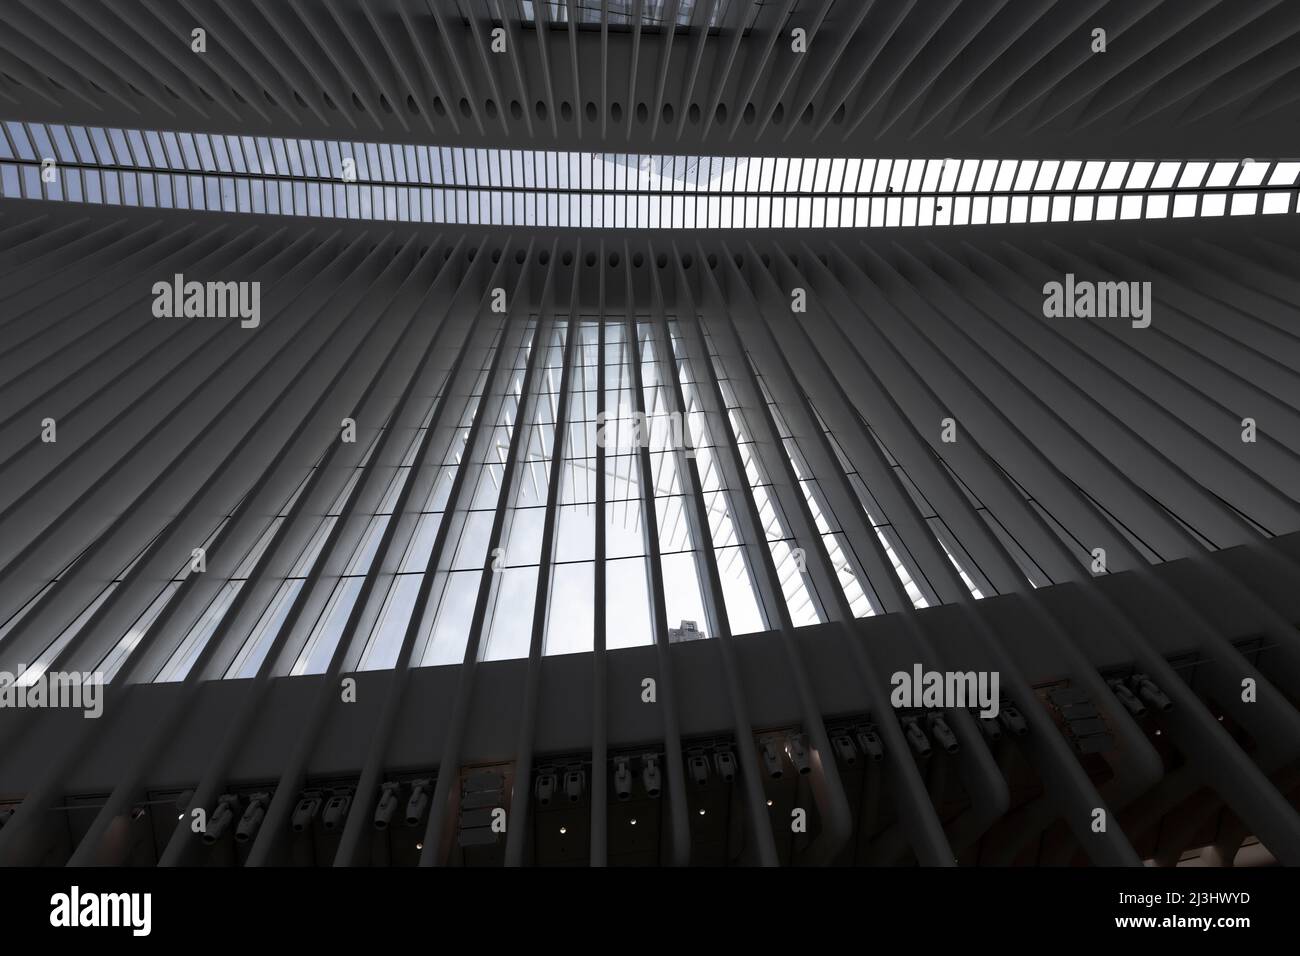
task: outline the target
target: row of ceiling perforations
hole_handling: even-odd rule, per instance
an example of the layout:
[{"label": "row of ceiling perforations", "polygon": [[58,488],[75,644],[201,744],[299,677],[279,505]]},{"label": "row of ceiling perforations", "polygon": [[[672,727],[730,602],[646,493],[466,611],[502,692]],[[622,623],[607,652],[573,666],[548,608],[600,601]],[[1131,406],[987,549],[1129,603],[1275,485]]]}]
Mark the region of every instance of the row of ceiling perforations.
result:
[{"label": "row of ceiling perforations", "polygon": [[[73,0],[15,0],[0,9],[0,101],[24,117],[158,126],[413,140],[456,137],[464,142],[615,145],[667,151],[706,143],[711,151],[852,153],[906,141],[916,150],[1034,143],[1038,156],[1081,146],[1104,152],[1122,136],[1129,150],[1151,154],[1230,129],[1241,149],[1288,155],[1298,133],[1289,109],[1299,97],[1300,5],[1270,0],[1242,4],[1215,0],[1036,0],[1032,2],[933,0],[767,0],[760,4],[704,0],[684,6],[690,26],[676,31],[614,22],[607,27],[549,22],[546,5],[535,5],[541,29],[517,5],[376,0],[263,3],[239,0],[77,2]],[[811,52],[792,53],[790,30],[805,29]],[[500,22],[506,31],[506,52],[491,53],[491,31]],[[1091,52],[1093,28],[1108,29],[1108,52]],[[207,52],[191,52],[191,30],[207,29]]]}]

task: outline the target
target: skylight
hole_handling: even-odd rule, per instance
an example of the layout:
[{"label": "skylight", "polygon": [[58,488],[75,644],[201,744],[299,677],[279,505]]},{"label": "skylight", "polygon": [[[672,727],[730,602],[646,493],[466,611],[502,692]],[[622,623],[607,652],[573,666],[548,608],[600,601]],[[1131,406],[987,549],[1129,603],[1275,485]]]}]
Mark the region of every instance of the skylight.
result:
[{"label": "skylight", "polygon": [[575,152],[364,143],[6,122],[0,140],[0,197],[130,206],[329,218],[459,224],[648,229],[856,228],[1176,218],[1297,212],[1300,162],[1267,160],[1169,160],[899,159],[740,157]]},{"label": "skylight", "polygon": [[[464,375],[447,374],[425,399],[416,428],[385,421],[365,437],[354,465],[327,465],[323,455],[266,516],[244,515],[242,501],[208,532],[201,550],[231,559],[226,572],[207,571],[208,592],[187,602],[184,588],[194,572],[188,555],[157,588],[140,591],[130,624],[87,651],[82,665],[114,679],[156,682],[324,673],[341,653],[352,670],[393,669],[406,647],[415,667],[460,663],[468,652],[476,614],[482,617],[480,660],[526,658],[535,634],[545,656],[591,652],[601,620],[607,649],[653,644],[657,623],[687,640],[749,634],[788,622],[793,628],[882,613],[891,582],[868,577],[866,560],[849,543],[825,489],[830,481],[855,484],[889,561],[881,573],[895,575],[916,608],[939,601],[857,472],[843,458],[840,469],[814,473],[815,436],[796,438],[751,355],[727,351],[706,329],[697,336],[682,321],[578,316],[480,325],[478,337],[462,346]],[[19,680],[31,684],[85,631],[149,548],[133,557],[64,630],[45,643]],[[959,571],[979,574],[956,539],[935,529]],[[0,632],[0,637],[46,596],[43,589]],[[250,520],[254,534],[230,537],[231,528]],[[834,433],[823,425],[826,446],[839,449]],[[300,507],[320,493],[318,509]]]},{"label": "skylight", "polygon": [[[611,27],[626,28],[638,23],[642,28],[661,29],[670,17],[672,0],[574,0],[572,22],[584,27],[600,26],[603,22]],[[487,9],[497,23],[504,20],[502,8],[517,4],[518,15],[524,25],[536,25],[539,7],[546,21],[553,25],[567,25],[570,21],[569,2],[565,0],[487,0]],[[765,0],[707,0],[712,12],[706,10],[711,30],[723,22],[733,3],[751,8],[742,14],[746,29],[752,26]],[[679,0],[676,6],[676,28],[680,29],[688,26],[701,3],[697,0]],[[473,0],[459,0],[463,16],[467,13],[466,6]]]}]

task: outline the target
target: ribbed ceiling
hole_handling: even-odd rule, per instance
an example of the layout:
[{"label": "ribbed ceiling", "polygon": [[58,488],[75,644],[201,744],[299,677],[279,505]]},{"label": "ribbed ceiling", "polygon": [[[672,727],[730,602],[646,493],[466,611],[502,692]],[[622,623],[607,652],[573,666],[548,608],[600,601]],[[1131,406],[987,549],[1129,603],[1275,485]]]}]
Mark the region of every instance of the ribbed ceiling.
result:
[{"label": "ribbed ceiling", "polygon": [[[1085,158],[1192,156],[1208,142],[1229,140],[1243,153],[1288,157],[1300,154],[1295,102],[1300,98],[1300,5],[1282,0],[1000,0],[968,4],[949,0],[746,0],[603,5],[592,0],[526,5],[510,0],[340,0],[255,3],[250,0],[110,0],[15,0],[0,8],[0,104],[15,118],[102,124],[111,115],[122,125],[411,142],[429,141],[650,152],[690,151],[720,154],[1006,155]],[[191,52],[193,29],[206,29],[206,53]],[[791,51],[795,28],[805,31],[808,53]],[[492,52],[492,30],[504,29],[505,52]],[[1106,32],[1106,53],[1092,52],[1097,29]],[[671,31],[661,25],[666,16],[687,25]]]}]

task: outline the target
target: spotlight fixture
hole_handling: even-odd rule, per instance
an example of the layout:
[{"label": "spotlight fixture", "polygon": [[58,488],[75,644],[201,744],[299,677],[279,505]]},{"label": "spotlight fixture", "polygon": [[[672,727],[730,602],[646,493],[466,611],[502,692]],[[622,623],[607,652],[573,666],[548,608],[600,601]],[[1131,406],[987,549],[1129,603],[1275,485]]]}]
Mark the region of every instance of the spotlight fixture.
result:
[{"label": "spotlight fixture", "polygon": [[709,769],[707,757],[703,754],[693,754],[688,761],[688,766],[692,779],[697,786],[703,787],[708,784]]},{"label": "spotlight fixture", "polygon": [[1001,726],[998,717],[994,716],[993,717],[981,716],[976,712],[972,712],[977,720],[977,724],[987,740],[990,744],[995,744],[1001,740],[1002,736]]},{"label": "spotlight fixture", "polygon": [[263,820],[270,801],[270,794],[265,792],[252,794],[249,798],[249,802],[237,827],[235,836],[236,842],[247,843],[255,836]]},{"label": "spotlight fixture", "polygon": [[847,766],[855,766],[858,761],[858,755],[851,738],[846,735],[837,735],[830,740],[839,759]]},{"label": "spotlight fixture", "polygon": [[383,830],[388,828],[397,809],[399,798],[400,784],[390,780],[382,785],[380,795],[377,802],[373,821],[376,829]]},{"label": "spotlight fixture", "polygon": [[770,778],[776,780],[782,779],[784,771],[779,752],[774,741],[768,741],[762,744],[761,755],[765,768]]},{"label": "spotlight fixture", "polygon": [[291,828],[293,832],[303,832],[309,827],[321,809],[321,794],[317,791],[304,791],[295,807],[291,817]]},{"label": "spotlight fixture", "polygon": [[1010,733],[1016,736],[1025,736],[1028,732],[1028,725],[1023,715],[1014,704],[1009,701],[1003,701],[999,711],[998,718]]},{"label": "spotlight fixture", "polygon": [[352,799],[352,789],[344,789],[335,792],[329,799],[324,806],[321,817],[324,830],[333,831],[340,829],[344,825]]},{"label": "spotlight fixture", "polygon": [[1173,703],[1149,678],[1146,674],[1138,673],[1130,677],[1129,682],[1131,687],[1137,694],[1143,703],[1152,708],[1161,712],[1167,712],[1172,709]]},{"label": "spotlight fixture", "polygon": [[719,775],[723,782],[729,784],[733,783],[737,775],[737,767],[735,755],[730,751],[719,751],[716,755],[716,763]]},{"label": "spotlight fixture", "polygon": [[647,795],[653,798],[658,798],[661,792],[662,787],[660,770],[657,763],[657,756],[653,754],[647,754],[642,757],[642,779]]},{"label": "spotlight fixture", "polygon": [[930,756],[932,749],[931,743],[915,717],[904,717],[901,722],[907,739],[917,757],[924,759]]},{"label": "spotlight fixture", "polygon": [[585,774],[580,770],[568,770],[564,776],[564,789],[570,803],[580,802],[585,786]]},{"label": "spotlight fixture", "polygon": [[543,773],[538,776],[536,783],[535,789],[537,801],[540,806],[549,806],[554,796],[556,789],[556,776],[552,773]]},{"label": "spotlight fixture", "polygon": [[235,817],[236,812],[239,808],[239,798],[232,794],[224,794],[219,799],[217,805],[209,816],[202,837],[202,842],[207,845],[213,845],[221,838]]},{"label": "spotlight fixture", "polygon": [[929,715],[928,719],[930,731],[936,743],[949,755],[956,755],[960,749],[959,741],[942,715],[936,712]]},{"label": "spotlight fixture", "polygon": [[429,805],[432,781],[426,778],[411,781],[411,793],[408,799],[405,814],[405,822],[408,827],[414,827],[419,825],[424,817]]},{"label": "spotlight fixture", "polygon": [[787,738],[785,746],[786,754],[800,776],[805,776],[811,773],[811,766],[807,748],[805,744],[805,737],[801,734],[792,734]]},{"label": "spotlight fixture", "polygon": [[883,760],[884,754],[883,742],[880,737],[874,724],[868,724],[859,730],[857,736],[857,742],[862,751],[873,761],[877,762]]},{"label": "spotlight fixture", "polygon": [[616,758],[613,779],[613,785],[617,799],[621,801],[630,799],[632,786],[632,776],[627,758]]},{"label": "spotlight fixture", "polygon": [[1131,715],[1138,718],[1145,716],[1147,712],[1145,704],[1119,679],[1113,679],[1106,682],[1120,702]]}]

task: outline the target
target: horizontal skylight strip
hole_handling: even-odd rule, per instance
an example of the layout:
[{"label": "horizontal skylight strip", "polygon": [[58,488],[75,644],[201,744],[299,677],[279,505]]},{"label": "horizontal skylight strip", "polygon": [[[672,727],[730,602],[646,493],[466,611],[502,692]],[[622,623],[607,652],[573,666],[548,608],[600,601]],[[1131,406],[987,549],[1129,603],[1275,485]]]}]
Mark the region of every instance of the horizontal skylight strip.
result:
[{"label": "horizontal skylight strip", "polygon": [[1293,212],[1300,161],[1111,161],[697,157],[441,147],[162,132],[9,122],[0,125],[0,197],[208,211],[426,223],[598,228],[862,228],[1163,218]]},{"label": "horizontal skylight strip", "polygon": [[[661,186],[635,189],[607,188],[596,185],[555,186],[516,184],[491,184],[485,185],[442,183],[425,184],[389,181],[362,177],[346,180],[329,177],[259,174],[201,173],[204,178],[247,181],[257,180],[272,183],[387,187],[391,186],[424,188],[467,193],[636,198],[726,198],[735,199],[758,198],[783,199],[813,198],[820,199],[916,198],[1075,195],[1082,194],[1079,190],[1000,190],[933,191],[915,190],[802,191],[795,189],[754,190],[734,189],[681,190]],[[101,170],[109,172],[172,175],[197,175],[190,170],[79,163],[59,164],[55,172],[70,170]],[[1086,194],[1124,196],[1166,194],[1169,188],[1141,187],[1087,190]],[[1240,186],[1183,185],[1172,190],[1180,194],[1206,193],[1218,191],[1240,192],[1248,188]],[[22,168],[42,169],[34,161],[20,160],[14,164]]]},{"label": "horizontal skylight strip", "polygon": [[45,183],[35,165],[0,163],[0,197],[75,202],[101,205],[326,218],[452,224],[594,228],[764,228],[873,228],[1233,216],[1295,212],[1300,201],[1296,191],[1235,190],[1121,194],[1094,193],[1059,195],[832,197],[595,195],[397,186],[365,186],[296,181],[275,182],[250,178],[69,168],[57,182]]},{"label": "horizontal skylight strip", "polygon": [[[670,9],[676,10],[675,24],[680,28],[688,26],[701,0],[679,0],[673,9],[671,0],[575,0],[573,23],[586,26],[600,26],[603,21],[610,26],[628,27],[637,24],[644,28],[660,28],[671,18]],[[518,13],[524,25],[536,26],[536,7],[544,5],[546,22],[552,25],[565,26],[570,22],[568,0],[516,0]],[[750,10],[742,14],[745,19],[745,29],[751,28],[764,0],[708,0],[711,12],[707,11],[709,29],[718,28],[731,3],[749,6]],[[493,4],[488,10],[495,24],[501,22],[499,10]],[[466,10],[467,0],[456,0],[462,16],[468,19],[470,12]]]},{"label": "horizontal skylight strip", "polygon": [[198,173],[325,182],[564,192],[569,191],[660,194],[867,196],[1055,192],[1126,193],[1147,190],[1294,186],[1300,176],[1300,161],[1247,160],[1179,161],[980,159],[891,159],[683,156],[426,146],[133,130],[12,122],[3,123],[0,158],[31,163],[163,172]]}]

